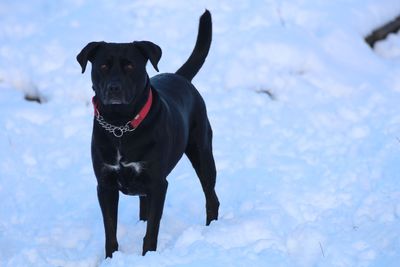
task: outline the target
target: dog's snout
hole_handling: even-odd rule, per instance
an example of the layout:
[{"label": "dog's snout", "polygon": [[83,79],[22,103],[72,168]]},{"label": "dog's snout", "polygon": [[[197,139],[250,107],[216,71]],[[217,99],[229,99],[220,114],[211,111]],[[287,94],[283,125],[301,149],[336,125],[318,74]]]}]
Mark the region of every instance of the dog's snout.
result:
[{"label": "dog's snout", "polygon": [[124,98],[123,90],[121,82],[117,81],[111,81],[107,84],[106,88],[106,92],[104,94],[104,103],[107,104],[120,104],[124,103],[125,99]]},{"label": "dog's snout", "polygon": [[118,82],[110,82],[107,87],[107,89],[111,92],[116,93],[121,91],[122,87],[120,83]]},{"label": "dog's snout", "polygon": [[108,90],[113,92],[117,92],[121,91],[121,84],[118,82],[110,82],[108,85]]}]

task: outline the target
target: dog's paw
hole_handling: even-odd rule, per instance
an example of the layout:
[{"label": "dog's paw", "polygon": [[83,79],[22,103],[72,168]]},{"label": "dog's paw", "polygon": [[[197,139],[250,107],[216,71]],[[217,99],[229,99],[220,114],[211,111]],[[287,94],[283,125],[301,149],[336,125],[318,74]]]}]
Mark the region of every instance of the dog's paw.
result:
[{"label": "dog's paw", "polygon": [[146,253],[150,251],[156,251],[157,247],[157,241],[151,240],[148,238],[144,237],[143,242],[143,249],[142,256],[145,256]]},{"label": "dog's paw", "polygon": [[206,226],[209,226],[212,221],[217,220],[218,220],[218,209],[214,210],[207,210],[207,213]]},{"label": "dog's paw", "polygon": [[218,198],[215,193],[212,196],[207,199],[206,204],[206,216],[207,214],[206,222],[207,227],[213,220],[218,220],[218,216],[219,206],[220,204]]},{"label": "dog's paw", "polygon": [[106,244],[106,258],[112,258],[112,254],[116,251],[118,251],[118,243],[116,242],[112,244]]}]

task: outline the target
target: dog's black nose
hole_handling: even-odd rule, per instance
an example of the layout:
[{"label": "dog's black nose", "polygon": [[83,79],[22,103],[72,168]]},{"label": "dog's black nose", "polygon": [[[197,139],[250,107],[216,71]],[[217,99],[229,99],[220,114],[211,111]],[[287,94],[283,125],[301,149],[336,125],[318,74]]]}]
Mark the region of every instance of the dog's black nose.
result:
[{"label": "dog's black nose", "polygon": [[107,89],[110,91],[108,92],[117,93],[121,91],[121,84],[118,82],[110,82],[107,87]]}]

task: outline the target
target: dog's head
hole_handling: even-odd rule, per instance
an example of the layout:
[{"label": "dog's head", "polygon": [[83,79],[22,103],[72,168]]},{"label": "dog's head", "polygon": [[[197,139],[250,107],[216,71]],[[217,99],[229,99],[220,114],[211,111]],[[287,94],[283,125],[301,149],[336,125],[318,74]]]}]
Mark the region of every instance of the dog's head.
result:
[{"label": "dog's head", "polygon": [[77,56],[77,60],[82,68],[84,74],[88,60],[92,63],[92,72],[91,74],[94,91],[99,100],[105,105],[128,104],[132,103],[136,97],[140,95],[145,88],[148,81],[148,76],[146,70],[146,64],[149,59],[154,68],[158,71],[157,65],[161,57],[162,53],[160,47],[153,43],[148,41],[138,41],[131,43],[118,43],[92,42],[86,45]]}]

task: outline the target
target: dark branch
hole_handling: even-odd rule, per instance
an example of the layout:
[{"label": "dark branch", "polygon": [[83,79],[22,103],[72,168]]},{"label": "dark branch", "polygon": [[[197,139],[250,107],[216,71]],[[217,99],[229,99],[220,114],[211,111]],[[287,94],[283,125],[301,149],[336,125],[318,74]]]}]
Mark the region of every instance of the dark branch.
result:
[{"label": "dark branch", "polygon": [[25,94],[24,99],[28,101],[36,102],[40,104],[46,101],[40,96],[36,95]]},{"label": "dark branch", "polygon": [[268,95],[271,100],[276,100],[276,98],[275,94],[273,94],[270,90],[266,89],[260,89],[255,91],[257,92],[255,93],[262,93]]},{"label": "dark branch", "polygon": [[400,16],[397,17],[397,18],[390,22],[382,26],[375,30],[369,35],[365,37],[365,41],[368,43],[371,48],[373,48],[375,43],[378,41],[385,39],[390,33],[395,33],[400,30]]}]

